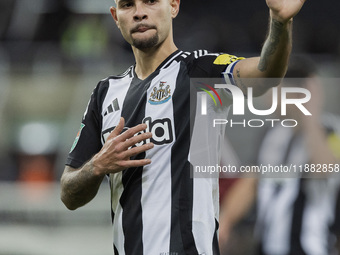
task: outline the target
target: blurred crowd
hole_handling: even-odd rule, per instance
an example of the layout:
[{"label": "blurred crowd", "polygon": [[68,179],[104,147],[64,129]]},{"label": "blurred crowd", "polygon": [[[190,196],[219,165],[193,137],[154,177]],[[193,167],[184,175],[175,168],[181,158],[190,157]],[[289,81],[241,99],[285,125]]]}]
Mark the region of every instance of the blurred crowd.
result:
[{"label": "blurred crowd", "polygon": [[[124,56],[121,60],[126,63],[131,63],[131,58],[125,57],[130,54],[129,47],[124,41],[115,27],[109,14],[109,8],[113,0],[92,1],[50,0],[0,0],[0,48],[12,65],[29,67],[35,59],[45,54],[53,60],[76,61],[101,61],[108,60],[115,61],[116,57]],[[203,1],[186,0],[181,3],[181,14],[175,21],[175,39],[179,48],[186,50],[204,48],[213,51],[231,51],[236,54],[259,52],[267,31],[268,11],[264,1],[253,1],[249,0],[235,1],[226,1],[216,0],[207,2]],[[297,18],[294,24],[294,49],[299,52],[304,52],[310,54],[327,54],[337,58],[340,53],[340,46],[338,28],[340,21],[338,12],[340,5],[338,1],[333,0],[326,5],[318,0],[307,4]],[[67,64],[64,68],[71,68]]]}]

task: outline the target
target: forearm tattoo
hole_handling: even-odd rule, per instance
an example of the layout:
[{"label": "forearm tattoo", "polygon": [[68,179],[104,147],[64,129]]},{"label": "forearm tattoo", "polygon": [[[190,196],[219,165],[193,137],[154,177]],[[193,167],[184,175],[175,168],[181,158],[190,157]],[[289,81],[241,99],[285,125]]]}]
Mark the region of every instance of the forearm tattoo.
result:
[{"label": "forearm tattoo", "polygon": [[243,82],[241,78],[240,71],[240,69],[237,69],[236,71],[237,75],[237,79],[235,80],[238,87],[245,93],[247,92],[247,87]]},{"label": "forearm tattoo", "polygon": [[76,204],[80,206],[86,203],[92,199],[96,194],[102,181],[103,177],[97,177],[93,175],[92,170],[93,166],[92,160],[83,166],[82,170],[77,170],[77,172],[69,172],[69,176],[64,178],[63,183],[63,193],[65,197],[69,201],[73,203],[71,204]]},{"label": "forearm tattoo", "polygon": [[69,194],[75,195],[75,196],[80,193],[81,195],[86,197],[90,191],[90,189],[88,189],[84,188],[85,185],[83,184],[92,184],[91,182],[93,178],[91,171],[92,165],[91,161],[89,162],[88,162],[77,176],[77,178],[73,178],[72,183],[73,184],[68,186],[69,190],[68,189]]},{"label": "forearm tattoo", "polygon": [[262,71],[263,72],[267,70],[268,66],[268,60],[270,56],[274,54],[277,49],[280,42],[280,39],[285,29],[284,24],[272,18],[271,25],[269,36],[264,45],[262,50],[261,55],[260,61],[258,65],[258,70]]}]

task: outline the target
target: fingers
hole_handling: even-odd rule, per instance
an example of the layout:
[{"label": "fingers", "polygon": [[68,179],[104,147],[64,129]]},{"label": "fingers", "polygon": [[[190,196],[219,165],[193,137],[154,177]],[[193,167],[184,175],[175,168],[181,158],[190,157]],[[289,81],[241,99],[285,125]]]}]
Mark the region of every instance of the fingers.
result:
[{"label": "fingers", "polygon": [[[120,135],[119,141],[125,141],[129,139],[131,139],[137,134],[143,131],[147,128],[147,125],[145,124],[140,124],[134,127],[130,128]],[[144,133],[148,135],[143,135],[143,133],[137,136],[142,135],[143,139],[142,140],[146,139],[151,138],[149,131],[148,133]],[[136,142],[133,144],[129,146],[131,146],[135,144]],[[136,140],[135,138],[134,140]]]},{"label": "fingers", "polygon": [[114,129],[109,136],[109,138],[111,137],[115,137],[119,135],[123,130],[125,123],[125,121],[123,117],[121,117],[119,122],[117,126]]},{"label": "fingers", "polygon": [[[119,171],[129,168],[134,167],[139,167],[147,165],[151,163],[151,159],[133,159],[135,160],[129,159],[133,156],[135,156],[150,149],[154,147],[153,143],[149,143],[141,146],[131,148],[124,151],[120,153],[116,161],[111,163],[115,163],[112,165],[114,166],[118,166]],[[113,169],[112,173],[113,173],[117,172],[117,168],[113,167],[112,169]]]},{"label": "fingers", "polygon": [[153,136],[151,132],[143,132],[147,128],[147,124],[140,124],[131,128],[127,129],[125,132],[121,133],[123,131],[124,127],[124,119],[123,116],[118,124],[108,137],[106,143],[113,143],[117,150],[121,152],[135,145],[140,143],[145,140],[149,139]]},{"label": "fingers", "polygon": [[135,145],[141,145],[140,143],[143,141],[150,139],[152,137],[152,133],[150,132],[146,132],[148,133],[142,133],[134,136],[126,140],[122,144],[122,149],[125,150]]},{"label": "fingers", "polygon": [[[108,140],[115,139],[120,142],[132,138],[136,134],[146,129],[148,125],[144,124],[140,124],[131,128],[127,129],[126,131],[122,133],[122,132],[124,128],[125,122],[123,117],[121,117],[120,121],[118,124],[108,137],[107,141]],[[144,138],[147,139],[148,139],[148,137]]]},{"label": "fingers", "polygon": [[122,161],[120,164],[121,167],[125,169],[133,167],[139,167],[147,165],[151,163],[151,160],[149,159],[142,159],[138,160],[130,160]]},{"label": "fingers", "polygon": [[[124,118],[121,118],[118,124],[109,136],[102,150],[108,156],[106,156],[109,160],[111,162],[112,166],[116,165],[119,169],[124,168],[143,166],[151,163],[151,159],[147,159],[131,160],[130,158],[146,151],[154,147],[154,144],[149,142],[143,144],[143,141],[146,141],[152,137],[152,132],[144,132],[148,125],[144,124],[140,124],[128,129],[122,133],[124,129]],[[116,167],[113,167],[115,173]],[[111,169],[111,166],[108,168]]]},{"label": "fingers", "polygon": [[131,158],[131,157],[139,154],[153,148],[154,146],[154,144],[152,143],[148,143],[141,146],[135,147],[128,149],[124,152],[123,151],[122,157],[127,159]]},{"label": "fingers", "polygon": [[[121,153],[120,154],[115,162],[112,162],[114,166],[118,166],[120,170],[119,171],[129,168],[134,167],[138,167],[147,165],[151,163],[151,159],[135,159],[133,160],[129,158],[136,155],[137,155],[150,149],[154,147],[153,143],[149,143],[142,146],[136,147],[134,147],[125,151]],[[112,167],[113,171],[111,172],[117,172],[116,167]]]}]

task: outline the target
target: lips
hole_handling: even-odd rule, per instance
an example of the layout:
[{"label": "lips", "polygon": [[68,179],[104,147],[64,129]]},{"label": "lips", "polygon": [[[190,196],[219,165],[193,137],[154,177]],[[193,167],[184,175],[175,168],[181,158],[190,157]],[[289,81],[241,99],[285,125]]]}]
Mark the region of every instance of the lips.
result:
[{"label": "lips", "polygon": [[130,33],[138,33],[136,32],[142,33],[148,30],[152,29],[156,29],[156,27],[154,26],[144,24],[140,24],[138,25],[130,31],[132,32]]},{"label": "lips", "polygon": [[150,27],[140,27],[136,30],[139,32],[144,32],[150,29],[148,28]]}]

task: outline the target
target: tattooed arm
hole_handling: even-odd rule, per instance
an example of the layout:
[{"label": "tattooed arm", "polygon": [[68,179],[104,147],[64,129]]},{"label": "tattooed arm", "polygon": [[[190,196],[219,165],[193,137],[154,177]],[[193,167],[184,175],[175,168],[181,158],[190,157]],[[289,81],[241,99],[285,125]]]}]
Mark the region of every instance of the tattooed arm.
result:
[{"label": "tattooed arm", "polygon": [[65,167],[63,175],[61,179],[61,184],[62,190],[61,195],[61,199],[67,208],[71,210],[74,210],[84,205],[93,199],[96,195],[98,191],[100,185],[105,175],[98,175],[94,174],[93,160],[92,160],[87,163],[80,169],[75,169],[68,166]]},{"label": "tattooed arm", "polygon": [[67,208],[71,210],[74,210],[84,205],[93,199],[96,195],[100,185],[105,175],[117,173],[127,168],[143,166],[151,163],[150,159],[138,159],[130,160],[131,157],[150,149],[154,147],[152,143],[147,143],[137,147],[132,146],[152,137],[152,133],[148,132],[143,133],[142,131],[146,129],[146,124],[140,124],[122,133],[124,126],[124,119],[122,118],[117,126],[111,133],[100,151],[88,162],[78,169],[66,166],[61,179],[61,199]]},{"label": "tattooed arm", "polygon": [[285,75],[292,46],[292,19],[299,11],[302,7],[304,0],[266,0],[267,4],[270,10],[270,18],[269,33],[262,49],[260,57],[248,58],[238,62],[235,66],[233,73],[237,84],[246,95],[247,87],[253,87],[253,91],[254,95],[261,95],[268,89],[279,84],[282,79],[255,79],[251,80],[247,78],[281,78]]}]

